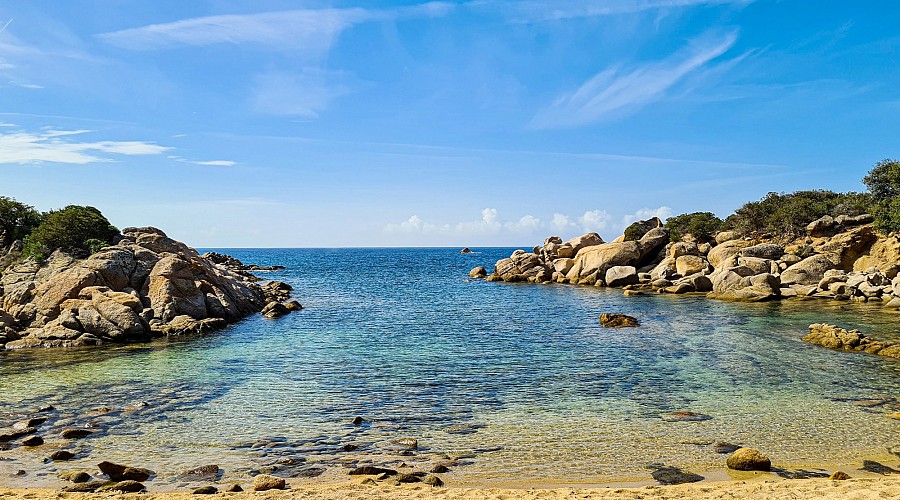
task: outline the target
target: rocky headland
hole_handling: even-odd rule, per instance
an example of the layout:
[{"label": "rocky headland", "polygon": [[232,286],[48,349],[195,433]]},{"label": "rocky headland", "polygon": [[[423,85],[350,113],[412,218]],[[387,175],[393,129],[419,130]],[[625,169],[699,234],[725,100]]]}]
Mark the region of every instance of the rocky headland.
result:
[{"label": "rocky headland", "polygon": [[0,259],[0,348],[13,349],[36,347],[68,347],[96,345],[112,342],[142,341],[162,336],[211,331],[261,311],[278,311],[272,317],[299,309],[299,302],[281,303],[289,298],[291,286],[280,282],[261,282],[249,271],[274,269],[246,265],[235,259],[219,254],[200,255],[196,250],[170,238],[161,230],[150,227],[124,229],[114,245],[108,246],[84,259],[79,259],[60,251],[53,252],[45,261],[21,258],[22,244],[16,241]]},{"label": "rocky headland", "polygon": [[881,236],[874,231],[871,215],[824,217],[809,224],[805,236],[780,245],[770,235],[741,237],[732,231],[721,231],[708,241],[697,241],[689,236],[677,241],[670,241],[669,233],[658,218],[637,222],[629,237],[623,235],[608,243],[594,232],[564,242],[558,237],[550,237],[530,252],[518,249],[508,258],[498,260],[492,273],[477,267],[469,275],[492,281],[568,284],[623,288],[633,292],[682,293],[703,293],[714,299],[741,301],[760,301],[791,298],[827,299],[882,303],[890,309],[900,309],[900,239],[897,235]]}]

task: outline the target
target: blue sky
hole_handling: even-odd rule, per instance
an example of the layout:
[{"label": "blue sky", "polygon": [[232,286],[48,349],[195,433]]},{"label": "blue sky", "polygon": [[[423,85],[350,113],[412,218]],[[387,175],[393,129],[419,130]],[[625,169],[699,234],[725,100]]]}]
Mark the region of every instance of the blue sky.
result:
[{"label": "blue sky", "polygon": [[722,216],[768,192],[804,189],[863,190],[860,180],[876,161],[898,155],[900,131],[900,9],[891,1],[711,0],[477,0],[458,2],[367,1],[72,1],[0,2],[0,192],[45,210],[75,203],[98,206],[116,226],[153,225],[194,246],[532,246],[551,233],[569,237],[592,230],[611,240],[634,218],[710,210]]}]

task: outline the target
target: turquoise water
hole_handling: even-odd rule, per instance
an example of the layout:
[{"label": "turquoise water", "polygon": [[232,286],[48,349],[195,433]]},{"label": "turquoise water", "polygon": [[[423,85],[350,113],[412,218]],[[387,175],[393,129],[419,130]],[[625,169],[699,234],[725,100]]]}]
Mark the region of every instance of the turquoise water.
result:
[{"label": "turquoise water", "polygon": [[[831,322],[886,340],[898,340],[897,317],[871,306],[832,302],[724,303],[693,296],[623,296],[621,291],[584,287],[490,283],[466,278],[469,269],[509,255],[512,249],[487,249],[467,256],[450,249],[226,250],[245,262],[287,266],[264,277],[290,282],[305,310],[273,321],[256,316],[209,336],[96,349],[19,351],[0,354],[0,423],[44,403],[58,408],[48,425],[43,448],[0,451],[0,484],[58,484],[54,470],[91,467],[102,459],[149,467],[160,474],[151,484],[163,488],[183,484],[175,475],[207,462],[221,465],[227,478],[242,478],[261,470],[289,476],[344,477],[347,467],[356,463],[405,464],[424,468],[439,460],[459,458],[447,482],[483,484],[495,481],[601,482],[613,478],[649,478],[648,464],[663,463],[701,472],[722,469],[725,456],[714,453],[711,442],[724,441],[758,447],[784,468],[858,464],[866,457],[898,465],[887,449],[900,443],[900,422],[886,417],[899,409],[900,362],[875,356],[831,351],[800,341],[810,322]],[[601,312],[622,312],[640,318],[641,328],[607,331],[596,320]],[[52,437],[62,427],[87,425],[99,432],[73,444]],[[675,411],[701,412],[713,418],[703,422],[666,422],[660,415]],[[46,454],[63,446],[79,452],[74,462],[44,464]],[[392,441],[405,437],[418,438],[418,448],[409,452]],[[368,420],[360,427],[347,423],[358,414]],[[138,401],[148,405],[138,409],[121,409]],[[21,468],[28,476],[9,477]]]}]

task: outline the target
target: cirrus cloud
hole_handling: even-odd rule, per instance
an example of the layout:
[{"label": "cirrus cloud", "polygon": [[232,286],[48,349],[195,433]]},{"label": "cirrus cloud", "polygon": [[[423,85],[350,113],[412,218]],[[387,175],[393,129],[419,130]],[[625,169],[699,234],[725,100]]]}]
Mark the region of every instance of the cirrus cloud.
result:
[{"label": "cirrus cloud", "polygon": [[85,142],[76,140],[75,137],[94,132],[90,130],[59,130],[47,129],[38,133],[19,131],[7,133],[0,133],[0,164],[21,164],[52,163],[83,164],[114,161],[109,155],[153,155],[160,154],[173,149],[150,142],[138,141],[103,141]]}]

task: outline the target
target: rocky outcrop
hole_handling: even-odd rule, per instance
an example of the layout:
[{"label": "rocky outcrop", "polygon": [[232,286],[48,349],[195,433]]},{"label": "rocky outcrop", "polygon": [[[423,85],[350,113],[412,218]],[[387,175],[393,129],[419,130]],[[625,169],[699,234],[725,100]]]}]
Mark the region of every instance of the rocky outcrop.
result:
[{"label": "rocky outcrop", "polygon": [[65,347],[150,339],[157,336],[204,332],[216,329],[259,311],[272,299],[283,300],[283,289],[290,286],[276,282],[260,286],[246,270],[252,268],[221,254],[207,254],[210,258],[204,258],[193,249],[168,237],[159,228],[124,228],[120,242],[81,260],[56,251],[42,265],[29,259],[7,268],[0,279],[0,343],[7,349],[30,347]]},{"label": "rocky outcrop", "polygon": [[599,286],[624,287],[628,295],[638,295],[650,291],[661,293],[707,293],[709,298],[752,302],[794,297],[845,300],[865,302],[881,301],[887,308],[900,310],[900,235],[880,236],[873,229],[871,215],[825,217],[810,224],[809,234],[783,245],[762,237],[740,237],[732,231],[721,232],[708,242],[682,241],[669,242],[667,231],[654,220],[637,223],[628,237],[622,236],[606,244],[595,232],[564,242],[558,237],[550,237],[532,252],[518,250],[509,258],[498,261],[494,272],[485,276],[488,281],[552,282]]},{"label": "rocky outcrop", "polygon": [[885,342],[872,339],[855,330],[849,331],[834,325],[822,324],[813,324],[809,326],[810,333],[803,337],[804,341],[824,347],[837,350],[860,351],[895,358],[900,358],[900,343]]}]

